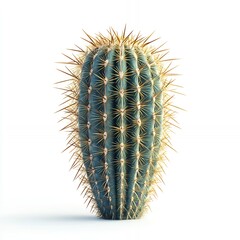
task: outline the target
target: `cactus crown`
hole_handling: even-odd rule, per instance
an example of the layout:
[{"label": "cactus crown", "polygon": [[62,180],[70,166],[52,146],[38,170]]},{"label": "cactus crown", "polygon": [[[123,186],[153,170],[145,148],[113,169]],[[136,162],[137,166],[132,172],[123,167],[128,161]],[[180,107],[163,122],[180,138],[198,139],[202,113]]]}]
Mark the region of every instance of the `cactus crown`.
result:
[{"label": "cactus crown", "polygon": [[151,43],[159,39],[151,40],[152,34],[147,37],[143,37],[139,34],[135,35],[131,32],[126,34],[126,26],[121,34],[110,28],[106,37],[100,33],[93,37],[86,33],[87,38],[83,39],[89,44],[84,51],[81,47],[70,49],[78,55],[66,56],[70,61],[64,63],[74,65],[71,69],[66,67],[67,71],[60,70],[69,76],[69,79],[57,83],[66,85],[62,89],[66,98],[61,109],[65,114],[62,120],[68,120],[67,124],[62,130],[69,130],[67,149],[71,149],[73,161],[71,168],[77,170],[75,177],[83,187],[82,193],[86,199],[87,205],[91,205],[91,210],[96,212],[98,216],[110,219],[131,219],[140,217],[149,207],[149,202],[156,193],[156,188],[162,181],[163,168],[166,157],[166,147],[172,148],[169,137],[170,126],[176,126],[175,114],[177,108],[172,102],[174,93],[177,93],[172,64],[172,59],[165,59],[168,50],[162,48],[163,44],[157,48],[151,47]]}]

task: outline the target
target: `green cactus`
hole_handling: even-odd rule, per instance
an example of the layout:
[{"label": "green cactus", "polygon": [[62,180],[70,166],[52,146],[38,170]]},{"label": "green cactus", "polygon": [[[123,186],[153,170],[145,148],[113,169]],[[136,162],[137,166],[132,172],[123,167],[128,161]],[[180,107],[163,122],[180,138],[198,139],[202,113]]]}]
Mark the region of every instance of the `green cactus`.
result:
[{"label": "green cactus", "polygon": [[[167,49],[155,48],[149,46],[153,41],[149,40],[151,36],[144,38],[139,35],[135,36],[131,32],[127,36],[126,27],[121,35],[110,29],[108,37],[99,34],[93,37],[86,33],[89,45],[84,51],[80,48],[73,49],[78,55],[73,55],[67,63],[75,65],[72,69],[67,68],[67,72],[62,71],[71,77],[58,83],[71,82],[63,90],[66,98],[65,105],[62,109],[65,113],[64,119],[69,121],[63,129],[69,129],[69,139],[67,149],[72,148],[73,168],[77,170],[75,178],[80,180],[86,201],[99,216],[106,219],[133,219],[141,217],[147,209],[152,196],[156,195],[156,185],[162,181],[163,165],[166,158],[165,152],[167,147],[171,147],[168,132],[174,120],[175,107],[172,103],[174,83],[171,65],[172,59],[164,59]],[[166,61],[171,62],[165,66]]]}]

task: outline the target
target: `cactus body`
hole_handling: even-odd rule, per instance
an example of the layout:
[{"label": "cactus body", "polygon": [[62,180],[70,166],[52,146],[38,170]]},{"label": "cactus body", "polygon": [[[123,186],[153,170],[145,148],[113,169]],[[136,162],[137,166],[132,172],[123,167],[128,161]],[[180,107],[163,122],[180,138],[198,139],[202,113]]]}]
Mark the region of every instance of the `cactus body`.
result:
[{"label": "cactus body", "polygon": [[168,79],[171,68],[163,66],[164,49],[159,51],[148,46],[150,42],[149,37],[145,38],[136,37],[131,34],[125,37],[125,29],[121,37],[114,30],[110,30],[110,37],[105,37],[100,34],[94,38],[87,34],[90,45],[87,50],[77,49],[79,56],[72,57],[70,64],[75,64],[74,68],[66,72],[72,81],[64,91],[68,100],[68,104],[63,110],[68,113],[65,118],[70,120],[66,128],[70,129],[70,139],[67,147],[73,147],[73,156],[75,160],[71,168],[78,168],[75,178],[79,178],[83,188],[83,193],[86,197],[87,202],[92,204],[92,210],[95,210],[100,217],[108,219],[133,219],[141,217],[147,208],[152,196],[155,192],[155,186],[161,179],[165,154],[165,147],[170,145],[168,137],[168,130],[175,112],[171,107],[172,96],[167,91],[174,81]]}]

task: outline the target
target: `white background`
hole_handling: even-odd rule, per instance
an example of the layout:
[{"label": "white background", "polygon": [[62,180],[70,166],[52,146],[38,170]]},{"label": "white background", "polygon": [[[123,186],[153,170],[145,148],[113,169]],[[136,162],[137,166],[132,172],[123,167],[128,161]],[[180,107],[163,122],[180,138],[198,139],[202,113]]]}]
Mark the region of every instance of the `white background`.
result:
[{"label": "white background", "polygon": [[[0,200],[0,240],[57,239],[143,239],[150,238],[166,240],[171,239],[240,239],[240,152],[240,107],[240,75],[239,70],[240,48],[239,24],[240,20],[238,1],[203,1],[171,0],[167,1],[141,0],[137,1],[125,0],[120,1],[100,0],[83,1],[79,0],[58,1],[2,0],[0,3],[1,31],[0,41],[1,119]],[[60,92],[54,89],[54,82],[62,80],[65,76],[55,70],[58,66],[55,62],[64,60],[61,53],[77,44],[81,46],[85,44],[80,38],[83,34],[82,29],[86,30],[91,34],[104,31],[111,26],[120,31],[127,22],[129,31],[133,29],[137,32],[141,30],[142,34],[149,34],[155,30],[155,37],[162,36],[160,43],[167,41],[167,47],[171,49],[170,56],[180,58],[178,72],[184,74],[177,79],[184,88],[185,97],[177,98],[177,104],[188,111],[179,113],[178,120],[182,128],[172,136],[174,146],[179,153],[169,152],[170,161],[164,177],[165,185],[157,200],[151,204],[152,210],[143,219],[134,221],[111,221],[99,220],[86,209],[79,191],[76,190],[77,182],[72,182],[74,172],[70,172],[69,153],[60,153],[65,147],[66,134],[59,132],[60,125],[56,123],[61,117],[55,113],[61,100]]]}]

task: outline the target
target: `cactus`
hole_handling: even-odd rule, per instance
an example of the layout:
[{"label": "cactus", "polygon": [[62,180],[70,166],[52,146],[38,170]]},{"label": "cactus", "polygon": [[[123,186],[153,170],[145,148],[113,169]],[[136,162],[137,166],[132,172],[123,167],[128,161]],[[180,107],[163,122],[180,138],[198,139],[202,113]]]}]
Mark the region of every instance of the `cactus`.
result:
[{"label": "cactus", "polygon": [[164,59],[168,51],[167,49],[150,47],[151,43],[158,39],[150,40],[151,35],[145,38],[132,33],[126,34],[126,27],[120,35],[110,27],[108,37],[100,34],[93,37],[86,33],[88,45],[85,51],[79,47],[72,49],[78,55],[66,56],[70,61],[65,63],[75,65],[71,69],[66,67],[67,71],[61,71],[71,77],[58,83],[70,83],[62,89],[65,96],[64,107],[60,109],[66,113],[63,119],[68,121],[66,126],[62,130],[69,130],[68,145],[66,149],[71,149],[73,161],[71,169],[77,169],[75,179],[79,179],[83,194],[87,203],[98,216],[107,219],[133,219],[140,218],[149,207],[149,203],[156,194],[156,188],[162,181],[166,156],[166,147],[172,148],[169,138],[169,129],[174,124],[175,107],[172,103],[173,95],[177,86],[174,82],[171,64],[173,59]]}]

